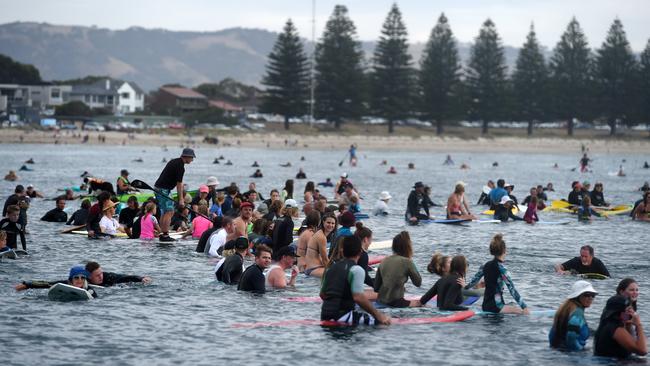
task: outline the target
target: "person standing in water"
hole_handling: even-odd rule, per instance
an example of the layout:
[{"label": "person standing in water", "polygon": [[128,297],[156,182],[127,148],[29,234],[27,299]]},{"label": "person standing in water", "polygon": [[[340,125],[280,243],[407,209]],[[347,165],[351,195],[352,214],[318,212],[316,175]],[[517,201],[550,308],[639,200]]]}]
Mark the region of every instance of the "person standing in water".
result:
[{"label": "person standing in water", "polygon": [[161,216],[160,226],[162,232],[159,238],[160,242],[170,242],[175,240],[169,236],[169,229],[174,210],[174,203],[170,196],[171,191],[176,187],[178,200],[177,205],[180,209],[185,206],[184,199],[183,178],[185,171],[184,164],[190,164],[196,157],[193,149],[189,148],[185,148],[179,158],[171,159],[166,165],[155,184],[156,192],[156,198],[159,205]]}]

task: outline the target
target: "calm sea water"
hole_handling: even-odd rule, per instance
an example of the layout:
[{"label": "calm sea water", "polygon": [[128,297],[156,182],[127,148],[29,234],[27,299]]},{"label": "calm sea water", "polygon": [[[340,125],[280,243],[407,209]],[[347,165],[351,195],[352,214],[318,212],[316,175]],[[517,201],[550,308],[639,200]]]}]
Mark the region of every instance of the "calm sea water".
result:
[{"label": "calm sea water", "polygon": [[[552,317],[477,316],[461,323],[330,330],[317,327],[265,328],[249,330],[232,329],[232,323],[319,318],[320,304],[281,302],[283,296],[317,296],[319,281],[300,275],[295,291],[277,291],[256,298],[215,282],[212,262],[193,251],[196,242],[184,241],[169,247],[132,240],[90,241],[80,236],[56,234],[64,226],[37,221],[54,203],[36,198],[29,211],[28,258],[0,263],[0,297],[4,313],[0,320],[5,365],[62,364],[86,363],[135,365],[152,364],[308,364],[429,364],[436,360],[452,365],[588,364],[612,362],[592,357],[592,351],[568,354],[548,349],[547,336]],[[266,196],[271,188],[282,188],[285,179],[294,177],[300,166],[315,183],[347,171],[365,199],[362,206],[370,210],[380,192],[388,189],[393,197],[390,217],[365,220],[377,240],[389,239],[402,230],[409,230],[415,245],[415,261],[425,280],[422,289],[407,285],[408,293],[421,294],[438,279],[425,271],[432,251],[468,256],[471,274],[489,258],[488,244],[494,233],[503,232],[508,246],[506,263],[521,294],[532,309],[552,309],[560,305],[576,277],[554,275],[553,264],[577,256],[580,245],[592,244],[614,278],[593,283],[600,294],[586,314],[590,327],[595,329],[604,303],[622,277],[631,276],[640,282],[639,312],[646,325],[650,316],[644,291],[649,284],[648,224],[633,222],[626,216],[559,226],[530,226],[522,223],[494,224],[405,226],[402,217],[407,196],[413,183],[420,180],[433,187],[433,201],[444,202],[458,179],[467,182],[467,197],[474,203],[487,179],[504,178],[515,185],[515,195],[522,201],[532,185],[553,182],[558,192],[549,194],[551,199],[565,197],[572,180],[603,181],[606,199],[615,203],[631,203],[641,196],[637,190],[650,176],[650,172],[640,168],[647,156],[594,154],[593,174],[571,172],[581,154],[454,154],[455,167],[442,166],[445,154],[362,151],[358,167],[338,166],[343,151],[276,150],[196,148],[198,158],[186,168],[186,181],[193,189],[211,175],[218,176],[222,186],[235,181],[245,190],[255,169],[249,166],[257,159],[265,176],[257,181],[258,190]],[[131,176],[153,184],[164,164],[160,160],[180,155],[177,148],[86,146],[0,145],[0,173],[18,169],[27,158],[34,157],[33,172],[19,172],[21,184],[33,184],[48,197],[55,197],[57,188],[78,184],[83,171],[114,181],[122,167],[130,170]],[[98,300],[80,303],[58,303],[49,301],[45,290],[14,291],[12,286],[21,280],[42,279],[65,279],[71,265],[90,260],[99,261],[105,271],[150,275],[154,280],[150,286],[132,285],[99,290]],[[393,310],[394,316],[427,316],[432,310]],[[15,183],[0,181],[0,195],[3,199],[12,193]],[[220,154],[233,161],[234,166],[212,165],[212,160]],[[397,175],[387,175],[380,161],[385,159],[399,170]],[[612,176],[624,158],[627,178]],[[567,219],[566,215],[541,213],[541,220]],[[278,164],[290,161],[294,167],[281,169]],[[305,181],[297,181],[296,192],[302,192]],[[462,161],[472,168],[465,171],[457,169]],[[407,163],[414,162],[416,170],[406,170]],[[80,202],[69,202],[72,212]],[[551,169],[556,161],[561,169]],[[439,207],[432,212],[443,215]],[[141,156],[143,163],[132,162]]]}]

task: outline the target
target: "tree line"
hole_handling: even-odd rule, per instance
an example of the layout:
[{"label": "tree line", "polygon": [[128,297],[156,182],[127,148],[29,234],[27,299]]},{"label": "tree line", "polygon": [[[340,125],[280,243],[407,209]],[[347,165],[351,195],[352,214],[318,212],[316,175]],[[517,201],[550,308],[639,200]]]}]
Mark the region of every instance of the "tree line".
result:
[{"label": "tree line", "polygon": [[[575,120],[607,122],[613,136],[619,124],[633,125],[650,119],[650,40],[638,59],[632,51],[622,24],[618,18],[614,20],[600,48],[592,50],[578,21],[572,18],[547,61],[544,56],[532,25],[520,50],[513,70],[510,74],[506,65],[503,46],[495,24],[489,18],[483,23],[472,46],[468,63],[462,66],[458,51],[458,46],[445,13],[440,15],[431,33],[417,68],[408,51],[409,46],[407,29],[398,6],[394,4],[387,15],[369,66],[365,62],[354,24],[345,6],[337,5],[327,22],[322,36],[315,45],[314,64],[315,101],[314,107],[315,117],[333,122],[338,129],[345,120],[357,120],[363,115],[382,117],[388,122],[388,132],[393,133],[395,121],[413,117],[430,120],[435,123],[437,134],[443,134],[445,124],[464,119],[482,121],[482,133],[488,133],[488,123],[494,121],[524,121],[528,123],[528,134],[532,134],[535,123],[547,121],[566,121],[568,134],[573,135]],[[289,130],[289,118],[308,115],[310,106],[311,63],[296,28],[289,18],[270,53],[262,83],[266,87],[262,111],[285,115],[285,128]]]}]

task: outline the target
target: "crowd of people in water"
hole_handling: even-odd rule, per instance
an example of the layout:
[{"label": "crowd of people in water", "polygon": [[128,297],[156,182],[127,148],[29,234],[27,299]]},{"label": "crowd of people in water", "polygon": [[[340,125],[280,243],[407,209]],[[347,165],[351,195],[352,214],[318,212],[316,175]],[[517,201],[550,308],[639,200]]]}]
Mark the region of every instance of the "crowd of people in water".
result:
[{"label": "crowd of people in water", "polygon": [[[196,251],[217,260],[212,272],[216,281],[235,286],[239,290],[262,294],[270,288],[281,289],[294,286],[299,274],[320,279],[321,320],[350,324],[391,324],[391,317],[377,308],[376,304],[393,308],[434,306],[443,311],[468,311],[465,299],[471,296],[482,297],[481,311],[492,313],[530,314],[530,309],[517,289],[506,266],[507,248],[503,235],[495,234],[486,248],[491,257],[470,277],[468,273],[468,262],[464,255],[449,256],[433,253],[426,270],[441,277],[423,296],[416,298],[406,296],[405,284],[409,281],[416,287],[422,286],[422,275],[413,260],[413,245],[408,231],[399,232],[391,241],[392,254],[382,259],[377,268],[370,265],[369,249],[373,242],[373,232],[359,220],[364,214],[361,208],[361,192],[345,172],[335,181],[307,182],[302,193],[296,192],[294,179],[287,179],[282,190],[272,189],[265,200],[253,180],[243,192],[234,182],[221,189],[218,177],[211,176],[196,190],[188,190],[183,180],[186,166],[197,157],[192,148],[184,148],[180,157],[168,161],[152,187],[141,181],[129,181],[129,171],[123,169],[114,184],[84,172],[82,186],[68,188],[54,200],[55,206],[42,217],[43,221],[65,223],[95,239],[119,236],[170,243],[180,236],[197,240]],[[624,278],[607,301],[594,336],[594,353],[599,356],[624,357],[647,354],[646,340],[637,309],[639,286],[634,279]],[[476,205],[470,205],[465,195],[465,182],[457,182],[445,205],[445,220],[478,221],[477,207],[492,210],[494,220],[535,222],[539,220],[537,213],[549,206],[547,193],[555,191],[552,184],[533,186],[521,204],[513,193],[515,186],[497,178],[496,182],[488,181]],[[578,280],[556,312],[548,338],[551,347],[569,350],[583,350],[591,333],[584,314],[598,293],[588,281]],[[27,251],[27,213],[31,199],[44,196],[32,186],[17,185],[13,194],[6,199],[0,224],[0,255],[12,251]],[[96,298],[95,286],[106,287],[121,283],[151,283],[151,277],[104,272],[97,262],[71,267],[67,279],[48,281],[24,281],[14,286],[17,291],[35,288],[49,288],[59,282],[88,290]],[[602,216],[599,210],[611,206],[604,198],[603,184],[575,181],[564,203],[566,209],[575,211],[580,221]],[[592,245],[583,245],[577,256],[555,266],[555,272],[606,278],[611,276],[604,262],[596,257]],[[404,217],[407,223],[414,224],[433,219],[428,208],[442,205],[431,201],[431,188],[418,180],[408,195]],[[633,220],[650,221],[650,188],[647,183],[640,189],[644,197],[636,202],[631,212]],[[386,191],[380,193],[373,208],[365,211],[377,216],[390,215],[391,194]],[[80,199],[81,207],[69,216],[65,210],[67,202]],[[350,165],[357,164],[356,144],[349,149]],[[506,289],[515,303],[509,304],[503,296]],[[306,174],[301,168],[295,179],[306,179]],[[519,216],[514,210],[524,208],[524,216]],[[590,161],[585,155],[581,161],[586,167]],[[454,165],[450,155],[444,165]],[[244,263],[252,259],[253,263],[245,268]]]}]

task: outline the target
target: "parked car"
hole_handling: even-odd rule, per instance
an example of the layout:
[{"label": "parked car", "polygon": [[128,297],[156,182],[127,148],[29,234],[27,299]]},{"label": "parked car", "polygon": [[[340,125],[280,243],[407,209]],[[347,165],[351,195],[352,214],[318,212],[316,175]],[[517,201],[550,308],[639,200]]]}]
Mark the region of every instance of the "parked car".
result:
[{"label": "parked car", "polygon": [[100,131],[98,132],[104,131],[106,130],[104,126],[96,122],[89,122],[84,125],[84,130],[91,131]]}]

